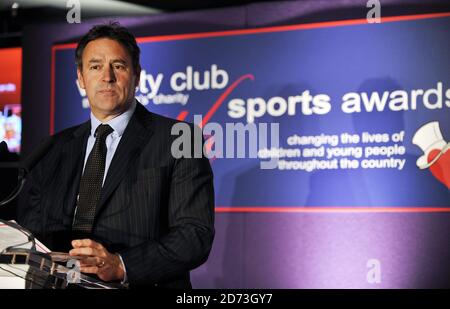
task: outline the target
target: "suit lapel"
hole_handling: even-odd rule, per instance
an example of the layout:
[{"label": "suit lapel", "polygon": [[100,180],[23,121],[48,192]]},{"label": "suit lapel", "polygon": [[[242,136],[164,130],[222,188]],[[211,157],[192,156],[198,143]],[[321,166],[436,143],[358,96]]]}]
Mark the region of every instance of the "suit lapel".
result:
[{"label": "suit lapel", "polygon": [[84,159],[88,137],[90,132],[90,120],[80,126],[73,134],[73,138],[64,146],[63,155],[67,159],[66,168],[62,171],[68,187],[64,200],[64,207],[67,220],[63,223],[70,225],[73,212],[75,208],[77,195],[82,172]]},{"label": "suit lapel", "polygon": [[104,207],[105,203],[125,176],[129,167],[129,163],[134,161],[140,153],[142,149],[147,143],[152,134],[152,130],[146,126],[148,126],[151,115],[142,105],[138,103],[135,111],[120,141],[109,168],[102,191],[99,203],[97,204],[96,211],[96,217],[103,207]]}]

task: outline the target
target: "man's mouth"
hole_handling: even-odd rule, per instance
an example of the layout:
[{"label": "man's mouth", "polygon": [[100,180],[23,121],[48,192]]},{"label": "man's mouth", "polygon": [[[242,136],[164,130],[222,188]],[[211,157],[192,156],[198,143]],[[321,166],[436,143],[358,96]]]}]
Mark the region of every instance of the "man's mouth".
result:
[{"label": "man's mouth", "polygon": [[100,90],[99,93],[104,94],[114,94],[115,92],[114,90],[110,89],[103,89],[105,90]]}]

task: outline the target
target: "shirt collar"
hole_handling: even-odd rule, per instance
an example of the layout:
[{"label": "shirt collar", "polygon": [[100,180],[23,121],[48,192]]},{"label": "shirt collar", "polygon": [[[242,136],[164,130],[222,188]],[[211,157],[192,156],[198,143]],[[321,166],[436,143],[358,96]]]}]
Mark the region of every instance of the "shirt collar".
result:
[{"label": "shirt collar", "polygon": [[[121,137],[131,118],[135,110],[136,106],[136,100],[133,100],[133,101],[129,109],[123,113],[116,117],[102,124],[107,124],[111,126],[114,130],[113,134],[117,134],[120,138]],[[94,136],[97,128],[102,122],[95,117],[91,111],[90,117],[91,123],[91,135]]]}]

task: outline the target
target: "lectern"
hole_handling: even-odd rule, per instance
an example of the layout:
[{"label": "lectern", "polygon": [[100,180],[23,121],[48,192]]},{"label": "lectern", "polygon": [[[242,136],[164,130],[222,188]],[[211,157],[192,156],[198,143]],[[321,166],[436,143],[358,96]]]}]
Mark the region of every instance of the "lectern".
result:
[{"label": "lectern", "polygon": [[[68,288],[85,289],[116,289],[125,288],[119,283],[106,283],[92,277],[87,276],[79,272],[76,267],[72,268],[70,267],[72,260],[64,261],[49,252],[42,252],[42,246],[38,246],[39,251],[34,249],[28,235],[19,229],[8,225],[12,224],[4,221],[0,225],[0,289],[64,289]],[[76,266],[75,262],[71,265]]]},{"label": "lectern", "polygon": [[50,255],[28,250],[19,250],[0,254],[0,289],[64,289],[68,288],[87,289],[118,289],[123,288],[122,284],[106,283],[88,276],[82,274],[52,260]]}]

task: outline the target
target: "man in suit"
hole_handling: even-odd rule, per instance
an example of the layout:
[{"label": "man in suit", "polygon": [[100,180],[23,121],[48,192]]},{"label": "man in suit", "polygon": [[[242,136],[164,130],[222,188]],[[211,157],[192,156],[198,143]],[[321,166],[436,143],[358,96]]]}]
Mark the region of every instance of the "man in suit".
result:
[{"label": "man in suit", "polygon": [[114,24],[94,26],[79,42],[76,51],[77,74],[80,86],[86,90],[91,110],[90,121],[63,131],[54,136],[54,145],[31,173],[23,199],[23,206],[18,221],[37,235],[55,251],[69,250],[71,255],[81,257],[81,272],[98,276],[101,280],[127,282],[131,285],[146,285],[185,288],[190,288],[189,271],[205,262],[209,254],[214,236],[214,197],[212,172],[208,159],[203,156],[199,158],[173,156],[171,144],[177,137],[171,134],[172,127],[179,122],[148,112],[134,97],[140,74],[139,49],[133,35],[125,28]]}]

